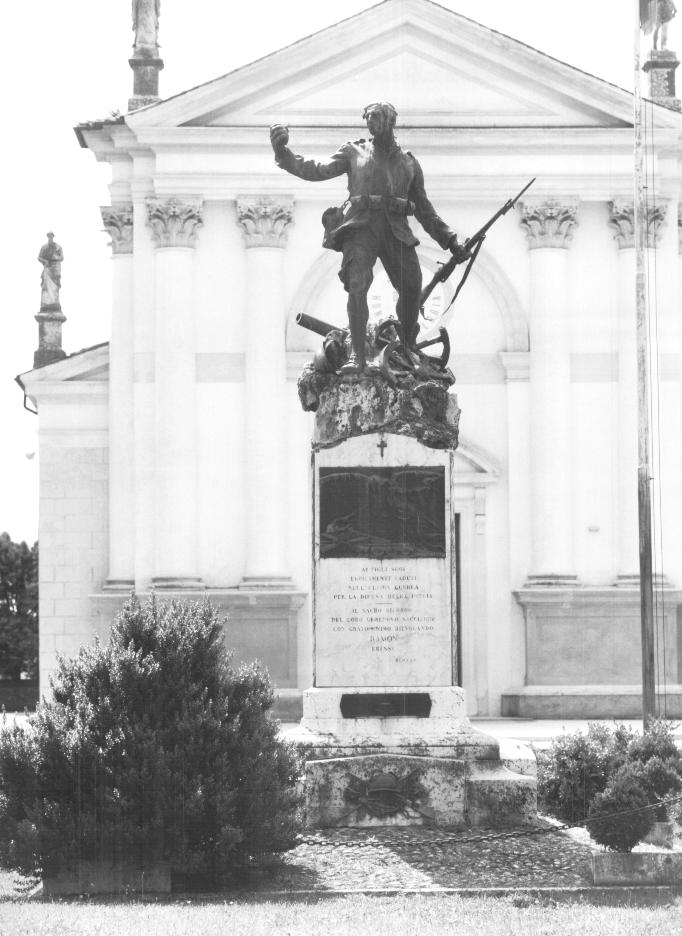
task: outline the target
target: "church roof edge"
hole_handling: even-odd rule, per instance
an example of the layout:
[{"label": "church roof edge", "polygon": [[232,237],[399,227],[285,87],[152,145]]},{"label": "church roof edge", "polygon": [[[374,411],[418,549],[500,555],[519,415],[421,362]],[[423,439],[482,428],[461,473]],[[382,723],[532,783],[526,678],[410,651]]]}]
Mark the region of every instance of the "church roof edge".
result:
[{"label": "church roof edge", "polygon": [[89,148],[82,133],[87,130],[101,130],[108,126],[121,125],[125,124],[124,116],[121,115],[116,117],[100,119],[96,120],[84,121],[78,124],[73,128],[81,148]]},{"label": "church roof edge", "polygon": [[56,365],[62,365],[64,362],[69,361],[80,356],[97,350],[109,346],[110,341],[106,341],[80,349],[65,356],[64,358],[37,366],[16,376],[15,380],[23,390],[24,388],[23,378],[38,371],[43,371]]},{"label": "church roof edge", "polygon": [[[312,39],[321,36],[325,33],[358,19],[383,6],[394,4],[397,0],[383,0],[376,4],[326,27],[270,52],[265,55],[239,66],[232,70],[139,109],[133,112],[136,115],[145,111],[149,112],[192,93],[252,67],[286,51],[291,50]],[[459,20],[506,40],[523,49],[547,59],[562,67],[568,68],[595,81],[599,82],[632,97],[633,92],[544,52],[522,41],[435,2],[435,0],[406,0],[408,5],[424,5],[433,7]]]}]

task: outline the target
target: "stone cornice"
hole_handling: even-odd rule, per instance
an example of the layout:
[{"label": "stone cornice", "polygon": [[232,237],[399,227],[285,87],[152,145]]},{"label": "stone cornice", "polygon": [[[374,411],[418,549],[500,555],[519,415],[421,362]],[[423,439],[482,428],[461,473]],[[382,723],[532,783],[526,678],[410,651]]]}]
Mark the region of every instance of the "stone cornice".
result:
[{"label": "stone cornice", "polygon": [[[615,200],[608,203],[611,211],[609,225],[616,233],[613,239],[617,241],[619,250],[635,247],[634,205],[632,201],[622,200]],[[649,209],[647,215],[647,247],[652,248],[657,247],[662,235],[660,230],[665,224],[665,218],[668,205],[662,204]]]},{"label": "stone cornice", "polygon": [[292,223],[293,209],[293,199],[274,198],[266,196],[245,196],[237,199],[237,218],[244,231],[243,236],[246,248],[261,247],[274,247],[283,248],[287,240],[286,228]]},{"label": "stone cornice", "polygon": [[113,255],[131,254],[133,250],[133,212],[132,205],[123,207],[110,207],[104,206],[100,208],[104,231],[111,238],[110,245]]},{"label": "stone cornice", "polygon": [[152,198],[146,199],[148,224],[153,229],[152,238],[155,242],[157,247],[194,247],[197,239],[196,231],[202,224],[203,205],[199,200],[188,204],[175,196],[166,200]]},{"label": "stone cornice", "polygon": [[519,204],[521,216],[520,225],[526,232],[526,238],[529,249],[550,248],[567,249],[573,238],[572,230],[578,223],[576,219],[578,199],[547,198],[541,201],[524,201]]}]

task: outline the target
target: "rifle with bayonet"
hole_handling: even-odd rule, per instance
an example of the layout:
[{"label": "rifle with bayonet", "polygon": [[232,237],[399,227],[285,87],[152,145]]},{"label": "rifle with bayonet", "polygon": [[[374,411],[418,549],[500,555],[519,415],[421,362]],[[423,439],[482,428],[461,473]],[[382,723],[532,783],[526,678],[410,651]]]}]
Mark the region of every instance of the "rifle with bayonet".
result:
[{"label": "rifle with bayonet", "polygon": [[447,309],[454,303],[469,274],[488,231],[497,220],[508,212],[535,181],[535,177],[520,191],[516,197],[507,201],[492,217],[484,226],[471,237],[466,240],[463,246],[467,250],[467,254],[461,259],[455,254],[436,272],[431,280],[423,289],[420,295],[420,308],[422,312],[428,298],[438,284],[447,280],[457,266],[468,260],[468,266]]}]

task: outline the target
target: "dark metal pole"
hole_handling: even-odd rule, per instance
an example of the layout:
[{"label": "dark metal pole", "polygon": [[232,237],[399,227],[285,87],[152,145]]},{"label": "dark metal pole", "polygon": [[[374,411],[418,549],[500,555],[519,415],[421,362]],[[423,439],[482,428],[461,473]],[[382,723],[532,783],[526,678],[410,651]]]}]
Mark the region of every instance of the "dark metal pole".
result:
[{"label": "dark metal pole", "polygon": [[636,17],[635,34],[635,92],[634,96],[635,162],[635,243],[636,265],[636,319],[638,434],[638,497],[642,666],[642,689],[643,721],[645,730],[655,716],[655,656],[653,610],[653,587],[649,445],[648,335],[647,326],[645,250],[647,246],[648,221],[644,193],[644,152],[642,134],[641,55],[640,2],[635,0]]}]

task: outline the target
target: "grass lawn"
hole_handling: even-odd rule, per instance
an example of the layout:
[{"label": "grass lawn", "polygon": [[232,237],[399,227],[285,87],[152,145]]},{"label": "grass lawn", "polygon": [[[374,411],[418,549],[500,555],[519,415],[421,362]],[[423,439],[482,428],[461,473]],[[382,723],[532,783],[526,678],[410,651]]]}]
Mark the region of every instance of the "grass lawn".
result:
[{"label": "grass lawn", "polygon": [[147,904],[45,903],[8,901],[0,903],[0,936],[162,936],[209,936],[214,933],[226,936],[362,936],[398,936],[420,934],[431,936],[545,936],[650,936],[679,936],[682,931],[682,904],[664,908],[597,907],[581,904],[515,906],[513,899],[465,899],[449,896],[377,897],[354,896],[309,903],[214,903],[188,902],[151,905]]}]

